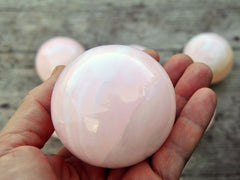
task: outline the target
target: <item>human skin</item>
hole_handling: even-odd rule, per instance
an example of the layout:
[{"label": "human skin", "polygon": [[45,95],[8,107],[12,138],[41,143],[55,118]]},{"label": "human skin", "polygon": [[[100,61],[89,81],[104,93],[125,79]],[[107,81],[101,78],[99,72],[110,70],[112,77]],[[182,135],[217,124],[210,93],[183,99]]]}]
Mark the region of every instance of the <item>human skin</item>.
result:
[{"label": "human skin", "polygon": [[[177,108],[177,114],[174,126],[169,136],[161,148],[149,158],[133,166],[119,169],[106,169],[89,165],[76,158],[63,146],[55,155],[46,155],[40,150],[44,145],[52,134],[54,130],[50,113],[50,103],[52,91],[55,83],[60,73],[64,67],[62,66],[57,67],[50,78],[42,84],[29,92],[18,109],[0,133],[0,179],[52,179],[112,179],[116,180],[121,179],[135,179],[139,180],[144,179],[160,180],[166,179],[175,180],[180,177],[184,167],[205,131],[210,121],[215,109],[217,101],[216,95],[211,89],[207,88],[210,84],[212,79],[212,73],[208,66],[201,63],[193,63],[190,57],[182,54],[178,54],[171,57],[163,66],[168,74],[175,88]],[[151,50],[144,50],[158,61],[159,57],[155,51]]]}]

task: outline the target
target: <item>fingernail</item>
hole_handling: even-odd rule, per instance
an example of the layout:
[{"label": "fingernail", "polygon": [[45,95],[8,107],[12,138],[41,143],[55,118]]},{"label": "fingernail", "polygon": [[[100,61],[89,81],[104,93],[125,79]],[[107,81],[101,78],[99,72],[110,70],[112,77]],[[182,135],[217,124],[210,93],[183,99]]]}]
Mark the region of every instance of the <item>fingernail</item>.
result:
[{"label": "fingernail", "polygon": [[51,75],[52,77],[54,75],[58,68],[58,66],[57,66],[53,68]]},{"label": "fingernail", "polygon": [[58,66],[56,66],[52,71],[51,77],[52,76],[61,69],[62,69],[66,66],[60,65]]}]

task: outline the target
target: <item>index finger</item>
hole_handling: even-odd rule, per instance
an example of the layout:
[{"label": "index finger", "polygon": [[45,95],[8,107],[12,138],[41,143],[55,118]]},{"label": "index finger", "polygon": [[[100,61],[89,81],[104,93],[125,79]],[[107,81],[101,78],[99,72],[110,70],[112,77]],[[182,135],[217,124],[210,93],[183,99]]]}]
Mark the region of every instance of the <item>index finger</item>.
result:
[{"label": "index finger", "polygon": [[174,87],[178,81],[185,71],[188,66],[193,63],[192,59],[188,56],[184,54],[178,54],[169,58],[169,59],[163,66],[165,70],[168,74],[173,84]]}]

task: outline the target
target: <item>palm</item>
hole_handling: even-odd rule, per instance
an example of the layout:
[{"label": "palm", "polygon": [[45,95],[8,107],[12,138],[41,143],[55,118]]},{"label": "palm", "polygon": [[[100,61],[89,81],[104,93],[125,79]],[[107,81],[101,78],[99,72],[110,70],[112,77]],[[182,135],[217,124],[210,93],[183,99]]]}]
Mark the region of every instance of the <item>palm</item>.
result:
[{"label": "palm", "polygon": [[[104,169],[100,168],[91,167],[81,162],[73,157],[69,157],[65,159],[58,155],[45,155],[41,150],[34,147],[22,146],[21,148],[17,148],[5,155],[1,159],[0,164],[1,169],[5,167],[12,168],[13,165],[21,168],[13,168],[12,173],[11,171],[12,177],[7,179],[13,179],[18,175],[18,178],[23,177],[19,179],[52,179],[50,180],[59,179],[89,179],[88,172],[93,177],[98,177],[103,176]],[[8,178],[4,178],[2,179],[6,179]]]},{"label": "palm", "polygon": [[[13,179],[18,174],[18,178],[27,179],[123,179],[178,179],[184,166],[197,144],[209,122],[213,113],[216,103],[216,98],[214,93],[210,90],[202,87],[206,87],[210,84],[211,78],[211,72],[204,64],[191,64],[190,58],[183,55],[175,55],[164,66],[175,88],[177,104],[177,115],[176,122],[170,135],[164,144],[151,158],[129,168],[115,169],[107,169],[91,166],[79,160],[63,147],[56,155],[44,155],[40,149],[45,143],[53,131],[49,109],[52,89],[56,80],[57,74],[51,78],[44,84],[29,93],[18,110],[0,134],[0,150],[0,175],[5,179]],[[153,51],[146,51],[157,59],[159,59]],[[31,119],[35,119],[34,126]],[[32,108],[28,108],[31,103]],[[44,99],[42,94],[45,94]],[[25,114],[21,115],[22,111]],[[42,115],[39,118],[38,114]],[[11,169],[11,171],[6,170]]]}]

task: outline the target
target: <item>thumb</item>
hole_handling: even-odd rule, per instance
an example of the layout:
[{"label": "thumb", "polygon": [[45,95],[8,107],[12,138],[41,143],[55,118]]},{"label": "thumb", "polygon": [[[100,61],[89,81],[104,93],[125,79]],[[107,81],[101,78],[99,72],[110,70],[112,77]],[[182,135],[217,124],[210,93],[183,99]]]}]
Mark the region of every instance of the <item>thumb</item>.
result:
[{"label": "thumb", "polygon": [[50,78],[37,87],[30,91],[24,99],[19,107],[15,113],[8,122],[0,133],[0,154],[19,146],[28,145],[37,147],[42,148],[51,135],[54,129],[51,119],[50,110],[50,106],[52,91],[54,86],[57,79],[64,67],[65,66],[58,66],[52,74]]}]

